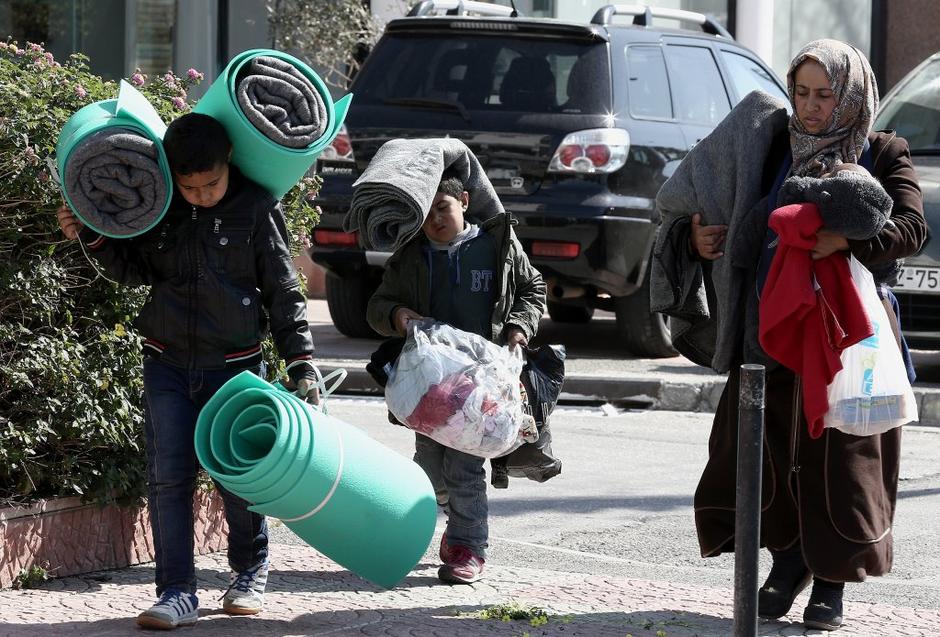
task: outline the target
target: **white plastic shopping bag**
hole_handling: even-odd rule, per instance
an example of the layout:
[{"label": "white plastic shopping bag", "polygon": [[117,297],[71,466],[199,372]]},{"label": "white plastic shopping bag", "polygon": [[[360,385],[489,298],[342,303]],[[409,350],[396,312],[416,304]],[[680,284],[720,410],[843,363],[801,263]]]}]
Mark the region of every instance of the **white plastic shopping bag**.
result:
[{"label": "white plastic shopping bag", "polygon": [[523,364],[521,357],[475,334],[462,331],[442,323],[426,320],[410,322],[405,344],[389,376],[385,394],[388,409],[400,422],[446,446],[474,455],[490,458],[508,453],[523,444],[522,430],[526,424],[520,385],[520,376]]},{"label": "white plastic shopping bag", "polygon": [[879,434],[918,419],[916,402],[901,353],[884,306],[879,297],[871,273],[854,256],[850,256],[849,262],[852,278],[858,289],[866,311],[875,331],[872,336],[844,350],[841,355],[843,369],[837,373],[828,389],[829,410],[824,419],[824,425],[852,435],[862,436]]}]

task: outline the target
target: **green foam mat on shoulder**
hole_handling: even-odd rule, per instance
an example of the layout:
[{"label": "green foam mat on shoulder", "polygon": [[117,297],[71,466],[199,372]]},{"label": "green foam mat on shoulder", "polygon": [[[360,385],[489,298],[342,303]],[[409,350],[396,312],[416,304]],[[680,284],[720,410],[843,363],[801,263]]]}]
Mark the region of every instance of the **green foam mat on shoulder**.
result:
[{"label": "green foam mat on shoulder", "polygon": [[[311,67],[294,56],[272,49],[255,49],[242,52],[232,59],[193,109],[194,112],[212,116],[222,124],[231,139],[233,150],[231,161],[248,177],[269,191],[278,200],[304,176],[320,154],[335,138],[345,118],[352,97],[351,93],[334,102],[325,83]],[[258,130],[245,115],[238,103],[236,80],[244,67],[258,56],[278,58],[295,66],[312,84],[323,100],[327,113],[326,131],[308,147],[295,149],[277,144]]]},{"label": "green foam mat on shoulder", "polygon": [[[68,205],[84,225],[89,226],[98,233],[109,237],[128,238],[142,234],[159,223],[169,207],[173,191],[172,177],[162,144],[162,140],[167,127],[146,97],[122,79],[117,98],[89,104],[75,112],[62,128],[56,143],[56,165],[62,185],[62,191]],[[155,142],[158,158],[158,166],[165,180],[167,193],[160,212],[150,224],[134,233],[117,234],[95,226],[94,221],[84,217],[74,204],[64,184],[67,162],[70,154],[77,146],[91,135],[107,128],[125,128],[130,129]]]},{"label": "green foam mat on shoulder", "polygon": [[209,474],[227,489],[249,502],[253,511],[281,519],[295,533],[318,551],[361,577],[386,588],[394,586],[417,564],[429,545],[436,523],[437,507],[433,489],[424,471],[414,462],[379,443],[351,425],[317,410],[291,394],[246,371],[228,381],[208,402],[198,416],[194,439],[198,459]]}]

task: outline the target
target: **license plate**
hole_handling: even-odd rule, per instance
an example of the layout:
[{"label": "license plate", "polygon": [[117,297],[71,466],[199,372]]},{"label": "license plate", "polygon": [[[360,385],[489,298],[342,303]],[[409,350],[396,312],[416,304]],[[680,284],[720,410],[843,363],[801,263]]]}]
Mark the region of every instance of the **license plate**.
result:
[{"label": "license plate", "polygon": [[487,169],[487,177],[493,182],[498,182],[508,181],[517,176],[518,170],[512,168],[492,167]]},{"label": "license plate", "polygon": [[906,291],[931,292],[940,293],[940,268],[934,267],[905,266],[902,271],[895,289]]}]

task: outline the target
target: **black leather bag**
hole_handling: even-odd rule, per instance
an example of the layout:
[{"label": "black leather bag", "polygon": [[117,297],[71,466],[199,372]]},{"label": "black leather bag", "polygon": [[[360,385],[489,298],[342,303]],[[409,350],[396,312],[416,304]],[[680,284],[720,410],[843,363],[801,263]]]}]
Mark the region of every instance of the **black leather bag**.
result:
[{"label": "black leather bag", "polygon": [[535,349],[526,347],[523,350],[525,362],[521,376],[521,380],[527,395],[527,411],[535,419],[539,434],[538,441],[524,444],[512,452],[492,461],[493,486],[506,486],[508,476],[524,477],[541,483],[561,473],[562,461],[553,455],[551,430],[549,424],[550,416],[556,405],[564,383],[566,351],[564,345],[543,345]]}]

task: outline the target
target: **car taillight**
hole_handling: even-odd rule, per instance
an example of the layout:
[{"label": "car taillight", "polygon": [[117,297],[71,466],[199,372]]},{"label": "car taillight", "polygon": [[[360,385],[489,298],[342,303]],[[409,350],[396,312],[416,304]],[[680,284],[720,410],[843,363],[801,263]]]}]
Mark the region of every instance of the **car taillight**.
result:
[{"label": "car taillight", "polygon": [[580,254],[580,246],[578,243],[554,241],[533,241],[531,248],[532,256],[560,258],[574,259]]},{"label": "car taillight", "polygon": [[551,160],[548,172],[583,174],[612,173],[625,164],[630,144],[629,133],[623,129],[590,129],[569,134],[562,141]]},{"label": "car taillight", "polygon": [[339,231],[319,229],[314,229],[314,243],[317,245],[339,247],[354,247],[358,245],[358,236],[356,232],[350,233]]},{"label": "car taillight", "polygon": [[330,145],[323,149],[320,158],[335,161],[343,161],[354,162],[354,157],[351,142],[348,132],[345,125],[341,125],[340,130]]}]

